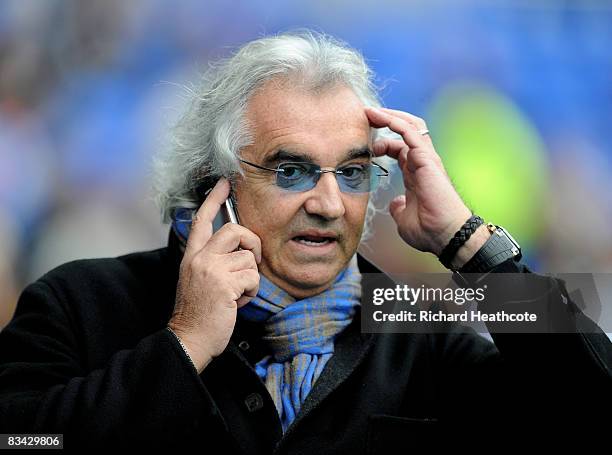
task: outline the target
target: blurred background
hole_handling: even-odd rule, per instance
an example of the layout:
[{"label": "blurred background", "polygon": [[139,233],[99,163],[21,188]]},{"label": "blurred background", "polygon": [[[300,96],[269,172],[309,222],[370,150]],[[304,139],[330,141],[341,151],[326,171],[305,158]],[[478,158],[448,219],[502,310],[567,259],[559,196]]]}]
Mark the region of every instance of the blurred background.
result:
[{"label": "blurred background", "polygon": [[[377,74],[385,104],[424,117],[451,176],[468,205],[481,216],[508,228],[522,245],[529,265],[541,272],[612,272],[612,2],[577,0],[470,1],[312,0],[303,3],[274,0],[228,1],[174,0],[5,0],[0,3],[0,328],[9,321],[22,288],[55,266],[72,259],[115,255],[165,246],[168,234],[151,199],[151,156],[165,144],[167,129],[178,116],[185,101],[182,85],[195,81],[209,61],[229,55],[241,43],[265,35],[305,26],[337,36],[362,52]],[[362,253],[388,271],[443,271],[435,257],[412,250],[401,241],[384,209],[376,220],[373,238],[361,247]],[[397,172],[390,190],[376,197],[382,207],[403,188]]]}]

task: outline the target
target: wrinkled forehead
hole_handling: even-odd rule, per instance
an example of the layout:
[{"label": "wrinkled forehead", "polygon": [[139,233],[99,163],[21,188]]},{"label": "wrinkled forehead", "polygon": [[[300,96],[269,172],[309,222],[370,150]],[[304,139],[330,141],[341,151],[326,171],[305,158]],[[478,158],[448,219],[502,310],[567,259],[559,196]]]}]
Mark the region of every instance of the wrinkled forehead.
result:
[{"label": "wrinkled forehead", "polygon": [[351,89],[345,85],[337,84],[313,91],[286,82],[273,80],[266,84],[251,98],[247,107],[247,119],[251,134],[253,146],[250,151],[251,158],[260,158],[281,148],[308,154],[320,160],[337,158],[351,150],[360,149],[371,145],[371,129],[365,113],[363,104]]}]

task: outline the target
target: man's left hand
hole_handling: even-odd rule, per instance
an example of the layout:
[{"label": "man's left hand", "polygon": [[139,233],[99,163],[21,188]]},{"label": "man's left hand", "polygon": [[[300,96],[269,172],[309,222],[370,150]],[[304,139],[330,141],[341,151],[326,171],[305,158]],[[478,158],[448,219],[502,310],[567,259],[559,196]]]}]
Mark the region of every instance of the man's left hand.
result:
[{"label": "man's left hand", "polygon": [[372,145],[375,156],[387,155],[396,159],[402,172],[405,189],[405,195],[398,196],[392,200],[389,207],[390,213],[395,221],[401,238],[411,246],[421,251],[431,252],[438,256],[453,236],[469,218],[472,214],[454,188],[438,154],[435,150],[429,134],[421,134],[428,129],[423,119],[402,111],[383,108],[365,108],[371,126],[378,128],[387,127],[400,135],[402,139],[380,139]]}]

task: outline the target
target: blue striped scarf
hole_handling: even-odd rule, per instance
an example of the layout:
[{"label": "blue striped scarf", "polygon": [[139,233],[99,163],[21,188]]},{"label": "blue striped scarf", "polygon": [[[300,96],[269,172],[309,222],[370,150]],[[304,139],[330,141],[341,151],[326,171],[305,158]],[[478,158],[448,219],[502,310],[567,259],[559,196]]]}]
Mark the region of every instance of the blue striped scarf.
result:
[{"label": "blue striped scarf", "polygon": [[334,339],[351,321],[361,298],[361,277],[355,255],[344,270],[338,276],[331,287],[317,295],[297,301],[262,275],[257,296],[238,311],[239,317],[264,324],[263,339],[272,353],[256,364],[255,370],[266,386],[275,404],[285,432],[298,413],[303,402],[334,352]]}]

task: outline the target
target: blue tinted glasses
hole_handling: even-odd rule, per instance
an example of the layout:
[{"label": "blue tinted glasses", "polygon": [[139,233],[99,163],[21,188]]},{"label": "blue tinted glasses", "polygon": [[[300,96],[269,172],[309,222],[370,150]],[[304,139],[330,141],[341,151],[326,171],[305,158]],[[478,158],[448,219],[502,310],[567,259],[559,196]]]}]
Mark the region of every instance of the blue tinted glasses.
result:
[{"label": "blue tinted glasses", "polygon": [[307,191],[315,187],[321,175],[328,172],[336,174],[337,181],[341,191],[351,193],[364,193],[373,191],[378,186],[381,177],[387,177],[390,173],[381,166],[373,162],[361,163],[350,163],[334,169],[325,170],[316,164],[305,162],[283,162],[275,168],[267,168],[241,159],[240,161],[256,168],[276,173],[276,185],[288,191],[302,192]]}]

